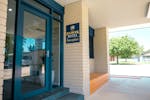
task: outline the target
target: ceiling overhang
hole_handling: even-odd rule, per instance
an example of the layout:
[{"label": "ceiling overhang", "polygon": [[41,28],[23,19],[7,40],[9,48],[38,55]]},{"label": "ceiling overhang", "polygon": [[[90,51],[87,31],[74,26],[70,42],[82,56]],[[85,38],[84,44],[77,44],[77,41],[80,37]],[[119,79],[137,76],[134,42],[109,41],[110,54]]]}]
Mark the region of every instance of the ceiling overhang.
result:
[{"label": "ceiling overhang", "polygon": [[[150,1],[148,0],[87,0],[89,11],[89,23],[93,28],[97,28],[104,27],[113,28],[125,26],[135,25],[139,24],[150,23],[150,18],[147,18],[146,15],[148,7],[148,5]],[[72,3],[79,0],[54,0],[64,6],[70,3]]]},{"label": "ceiling overhang", "polygon": [[78,1],[80,0],[54,0],[57,2],[63,6],[64,6],[71,3]]}]

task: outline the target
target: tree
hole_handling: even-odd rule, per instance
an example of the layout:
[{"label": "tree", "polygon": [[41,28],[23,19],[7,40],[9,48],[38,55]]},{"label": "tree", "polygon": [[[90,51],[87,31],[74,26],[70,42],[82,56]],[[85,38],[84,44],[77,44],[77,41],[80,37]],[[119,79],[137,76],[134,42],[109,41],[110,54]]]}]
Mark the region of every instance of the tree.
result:
[{"label": "tree", "polygon": [[120,48],[119,44],[120,45],[119,43],[120,39],[118,38],[113,38],[111,39],[109,45],[110,43],[109,48],[109,52],[110,56],[115,57],[117,57],[117,65],[119,63],[118,58],[120,55],[121,54],[120,50],[121,52]]},{"label": "tree", "polygon": [[35,46],[34,45],[30,45],[28,48],[29,51],[34,51],[35,50]]},{"label": "tree", "polygon": [[141,54],[143,51],[143,47],[140,47],[137,41],[133,40],[135,39],[128,36],[121,36],[123,37],[116,38],[112,38],[110,41],[109,50],[110,56],[117,57],[117,64],[119,63],[118,59],[120,55],[121,58],[125,58],[126,59],[132,57],[134,55],[141,55]]}]

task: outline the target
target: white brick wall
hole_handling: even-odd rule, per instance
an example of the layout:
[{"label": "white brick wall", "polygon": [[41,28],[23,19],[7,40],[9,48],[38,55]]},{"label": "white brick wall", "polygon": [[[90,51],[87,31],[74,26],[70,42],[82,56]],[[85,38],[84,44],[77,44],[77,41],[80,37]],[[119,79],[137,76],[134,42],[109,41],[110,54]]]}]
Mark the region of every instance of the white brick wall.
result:
[{"label": "white brick wall", "polygon": [[64,83],[65,87],[69,87],[71,91],[71,92],[78,93],[86,95],[90,94],[89,93],[89,61],[88,42],[88,10],[85,4],[85,2],[81,1],[79,1],[65,6],[65,14],[64,19],[65,25],[64,34],[66,33],[66,25],[77,23],[79,22],[80,24],[80,41],[81,42],[77,43],[66,44],[66,37],[64,36],[64,47],[65,45],[64,52]]},{"label": "white brick wall", "polygon": [[89,59],[90,61],[90,73],[91,73],[95,72],[94,59]]},{"label": "white brick wall", "polygon": [[88,11],[87,2],[86,0],[82,0],[82,44],[83,50],[82,48],[82,53],[83,59],[82,57],[83,61],[83,66],[82,64],[83,68],[83,87],[85,98],[90,94],[90,67],[89,63],[90,65],[89,60],[89,24],[88,19],[89,19],[88,15]]},{"label": "white brick wall", "polygon": [[6,30],[6,25],[7,11],[7,0],[0,0],[0,100],[2,100],[3,88],[3,79],[4,73],[3,75],[4,71],[4,51],[3,51],[5,46],[5,42]]},{"label": "white brick wall", "polygon": [[[89,95],[89,57],[88,44],[89,46],[88,37],[88,10],[85,2],[83,0],[67,5],[65,8],[65,18],[64,16],[65,26],[71,24],[79,22],[80,24],[80,30],[81,38],[80,36],[81,41],[80,43],[66,44],[64,40],[65,45],[64,66],[64,80],[65,86],[70,88],[72,92],[79,93],[86,95]],[[7,0],[0,0],[0,45],[1,43],[0,48],[0,100],[2,100],[3,81],[4,74],[4,54],[3,50],[5,46],[6,28],[7,9]],[[65,36],[64,39],[65,40]]]},{"label": "white brick wall", "polygon": [[98,28],[100,29],[95,29],[94,44],[95,49],[94,50],[95,64],[94,62],[95,67],[95,71],[97,72],[104,73],[108,73],[108,65],[109,67],[108,56],[109,56],[108,53],[108,35],[107,37],[108,32],[107,28]]},{"label": "white brick wall", "polygon": [[[81,56],[82,52],[82,48],[80,47],[82,47],[81,43],[66,44],[66,39],[65,34],[64,36],[64,47],[65,45],[64,50],[64,83],[65,87],[69,87],[72,92],[77,92],[82,93],[82,91],[83,91],[81,87],[83,87],[82,74],[82,72],[80,72],[82,69],[82,54]],[[64,34],[66,33],[66,25],[80,22],[81,18],[80,19],[81,12],[77,10],[81,9],[81,5],[80,2],[78,2],[76,3],[70,4],[65,6],[65,14],[64,19],[65,27],[64,31],[65,30]],[[80,16],[75,16],[78,15]],[[76,8],[78,9],[75,9]]]}]

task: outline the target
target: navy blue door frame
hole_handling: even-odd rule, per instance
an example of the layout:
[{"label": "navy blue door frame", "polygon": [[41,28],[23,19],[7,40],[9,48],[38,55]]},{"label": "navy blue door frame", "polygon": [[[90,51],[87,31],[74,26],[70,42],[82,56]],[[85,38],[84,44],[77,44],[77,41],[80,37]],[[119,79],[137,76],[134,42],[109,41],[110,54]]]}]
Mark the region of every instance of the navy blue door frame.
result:
[{"label": "navy blue door frame", "polygon": [[[60,86],[63,87],[63,50],[64,46],[63,48],[63,14],[64,10],[63,7],[62,7],[52,0],[37,0],[39,3],[46,4],[45,6],[49,7],[53,11],[57,12],[61,15],[61,19],[58,19],[54,17],[50,14],[48,14],[35,7],[28,4],[23,0],[17,0],[17,14],[16,18],[15,37],[15,43],[14,52],[15,50],[14,59],[13,77],[14,78],[13,87],[13,99],[16,100],[22,100],[29,97],[39,94],[46,91],[52,90],[52,84],[51,79],[52,74],[51,69],[52,71],[52,65],[51,60],[52,62],[52,57],[50,56],[48,57],[47,55],[46,60],[46,81],[45,88],[44,88],[34,91],[24,94],[21,93],[21,60],[22,55],[21,50],[22,52],[23,34],[23,29],[24,11],[25,11],[29,12],[46,20],[46,51],[52,52],[52,20],[54,19],[60,22],[61,23],[60,44]],[[52,1],[55,5],[51,5]],[[48,2],[50,3],[45,3]]]}]

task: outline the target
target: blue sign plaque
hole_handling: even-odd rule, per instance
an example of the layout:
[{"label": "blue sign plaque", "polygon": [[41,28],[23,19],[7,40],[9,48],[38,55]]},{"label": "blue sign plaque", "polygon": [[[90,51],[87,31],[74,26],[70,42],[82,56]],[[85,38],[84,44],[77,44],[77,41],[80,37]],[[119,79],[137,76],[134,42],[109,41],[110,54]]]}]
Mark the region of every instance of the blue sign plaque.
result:
[{"label": "blue sign plaque", "polygon": [[66,43],[73,43],[80,42],[80,36],[79,23],[74,23],[76,24],[67,25],[66,28]]}]

